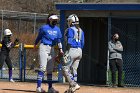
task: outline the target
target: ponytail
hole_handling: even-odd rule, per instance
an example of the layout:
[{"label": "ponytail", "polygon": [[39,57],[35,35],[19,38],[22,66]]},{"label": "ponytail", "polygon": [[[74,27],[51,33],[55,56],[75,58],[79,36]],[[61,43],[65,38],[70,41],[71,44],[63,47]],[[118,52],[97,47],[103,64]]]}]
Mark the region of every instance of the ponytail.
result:
[{"label": "ponytail", "polygon": [[78,30],[78,40],[80,40],[80,28],[79,24],[75,24],[75,26]]}]

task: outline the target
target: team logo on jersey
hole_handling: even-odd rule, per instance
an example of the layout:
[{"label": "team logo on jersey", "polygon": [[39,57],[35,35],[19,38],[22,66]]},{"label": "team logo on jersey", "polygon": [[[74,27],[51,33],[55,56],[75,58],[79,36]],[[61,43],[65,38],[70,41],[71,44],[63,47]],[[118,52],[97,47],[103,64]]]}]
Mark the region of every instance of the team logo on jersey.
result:
[{"label": "team logo on jersey", "polygon": [[48,33],[51,35],[56,36],[57,35],[57,31],[48,30]]}]

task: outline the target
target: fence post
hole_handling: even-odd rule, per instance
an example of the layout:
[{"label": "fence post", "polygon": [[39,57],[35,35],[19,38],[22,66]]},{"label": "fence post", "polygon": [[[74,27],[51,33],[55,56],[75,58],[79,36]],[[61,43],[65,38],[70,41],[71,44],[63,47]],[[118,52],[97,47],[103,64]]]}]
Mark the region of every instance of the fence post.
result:
[{"label": "fence post", "polygon": [[3,35],[3,29],[4,25],[3,27],[4,23],[3,21],[4,17],[4,13],[2,9],[2,12],[1,23],[2,21],[1,26],[1,36],[0,41],[2,41]]},{"label": "fence post", "polygon": [[26,81],[26,49],[25,47],[23,53],[24,51],[24,56],[23,54],[24,58],[24,81]]},{"label": "fence post", "polygon": [[23,53],[23,44],[21,43],[19,47],[19,77],[21,82],[22,80],[22,73],[23,75],[22,70],[23,72],[22,66],[23,56],[22,51]]},{"label": "fence post", "polygon": [[63,75],[62,68],[62,64],[59,64],[58,67],[58,81],[62,83],[63,81]]},{"label": "fence post", "polygon": [[[109,65],[109,50],[107,53],[107,65],[106,78],[106,84],[109,85],[110,84],[109,77],[109,68],[110,70]],[[108,42],[109,42],[111,31],[111,17],[108,17]]]},{"label": "fence post", "polygon": [[1,78],[3,78],[3,69],[0,70],[1,72]]}]

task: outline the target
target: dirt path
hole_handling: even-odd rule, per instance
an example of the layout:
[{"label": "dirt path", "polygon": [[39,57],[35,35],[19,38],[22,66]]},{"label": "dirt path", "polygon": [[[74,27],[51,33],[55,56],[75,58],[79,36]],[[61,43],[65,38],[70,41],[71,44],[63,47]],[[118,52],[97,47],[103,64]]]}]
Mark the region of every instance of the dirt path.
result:
[{"label": "dirt path", "polygon": [[[0,84],[0,93],[35,93],[36,87],[36,83],[24,82],[18,82],[14,83],[6,82],[1,81]],[[77,93],[140,93],[140,88],[115,88],[105,87],[89,86],[85,86],[81,85],[81,89],[76,92]],[[58,83],[60,84],[54,84],[54,88],[58,90],[59,90],[60,93],[64,93],[64,92],[68,87],[68,85],[66,84],[62,84]],[[43,84],[42,87],[47,90],[47,85],[45,84]]]}]

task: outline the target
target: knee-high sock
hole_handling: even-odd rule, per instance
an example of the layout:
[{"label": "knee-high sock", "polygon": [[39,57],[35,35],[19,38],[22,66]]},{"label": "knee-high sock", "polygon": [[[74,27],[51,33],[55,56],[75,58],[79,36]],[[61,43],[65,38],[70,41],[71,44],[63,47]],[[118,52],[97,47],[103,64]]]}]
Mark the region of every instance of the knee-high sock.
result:
[{"label": "knee-high sock", "polygon": [[74,74],[73,76],[75,81],[77,82],[77,74]]},{"label": "knee-high sock", "polygon": [[9,69],[9,80],[12,79],[12,69]]},{"label": "knee-high sock", "polygon": [[39,71],[38,73],[37,80],[37,87],[41,87],[42,81],[43,76],[44,78],[44,72],[43,71]]},{"label": "knee-high sock", "polygon": [[52,74],[47,74],[48,86],[48,88],[51,88],[52,86]]}]

